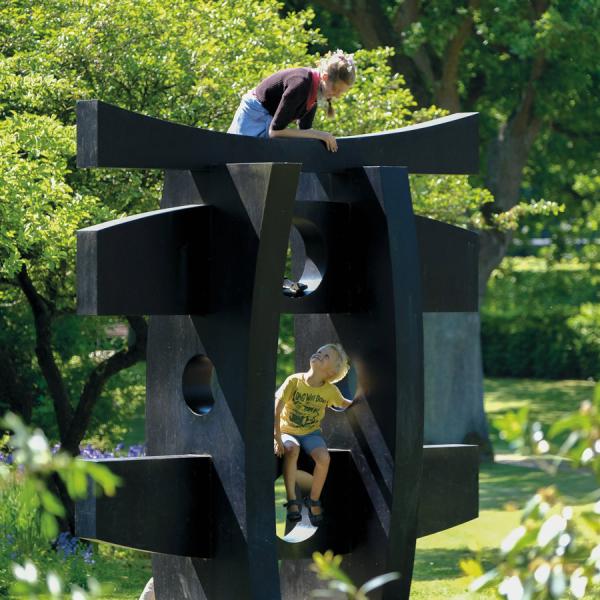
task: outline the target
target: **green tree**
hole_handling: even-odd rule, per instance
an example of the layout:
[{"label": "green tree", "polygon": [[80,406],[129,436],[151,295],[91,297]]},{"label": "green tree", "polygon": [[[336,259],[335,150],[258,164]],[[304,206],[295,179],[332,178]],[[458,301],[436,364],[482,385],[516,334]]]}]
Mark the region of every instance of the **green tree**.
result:
[{"label": "green tree", "polygon": [[[473,180],[489,191],[492,201],[483,208],[483,219],[474,226],[480,232],[479,291],[482,300],[492,271],[501,263],[518,231],[517,219],[522,217],[525,235],[550,229],[565,252],[576,238],[598,238],[597,211],[598,118],[599,77],[595,58],[600,48],[600,4],[595,0],[499,0],[494,2],[475,0],[421,2],[417,0],[313,0],[309,3],[289,0],[287,6],[314,6],[317,16],[314,23],[349,48],[392,48],[389,61],[394,73],[403,75],[420,108],[434,105],[451,112],[472,111],[480,112],[481,175]],[[426,435],[430,428],[430,441],[458,441],[454,435],[465,427],[485,436],[479,333],[479,320],[439,315],[426,315],[424,341],[431,340],[431,368],[426,367]],[[527,217],[527,213],[557,214],[548,200],[567,207],[561,220]],[[452,396],[450,379],[458,373],[461,379],[461,395]],[[581,253],[590,258],[597,256],[597,247],[592,245]],[[438,341],[453,339],[441,352]],[[435,422],[451,422],[440,432]]]},{"label": "green tree", "polygon": [[[285,64],[303,63],[308,45],[320,38],[306,26],[308,13],[281,18],[275,2],[234,3],[191,3],[187,1],[95,2],[88,0],[49,0],[33,2],[18,1],[0,6],[0,220],[0,299],[5,324],[28,323],[41,375],[28,395],[21,393],[31,377],[16,377],[5,393],[13,407],[29,417],[34,394],[52,402],[62,446],[76,454],[97,400],[111,376],[145,358],[146,321],[142,318],[125,316],[132,332],[130,343],[111,344],[99,319],[95,325],[80,318],[80,332],[73,331],[67,343],[61,343],[69,318],[75,311],[75,231],[81,227],[158,207],[160,195],[160,173],[149,171],[78,170],[74,168],[75,141],[74,106],[77,99],[98,98],[128,108],[194,125],[225,129],[241,94],[265,74]],[[11,337],[1,336],[2,372],[17,373],[27,365],[27,353],[13,351]],[[99,336],[107,353],[94,353],[94,342]]]},{"label": "green tree", "polygon": [[[27,322],[42,378],[34,377],[36,394],[52,401],[62,445],[75,454],[97,402],[110,377],[144,358],[146,324],[143,319],[124,315],[133,333],[129,342],[107,342],[102,321],[81,319],[74,325],[75,230],[87,225],[159,207],[161,173],[145,170],[76,169],[74,165],[74,102],[79,99],[98,98],[125,108],[195,126],[226,130],[241,94],[269,73],[286,66],[314,64],[317,58],[308,54],[308,48],[325,42],[322,36],[310,28],[311,10],[280,17],[281,4],[271,1],[194,3],[187,0],[98,1],[86,0],[40,0],[33,2],[17,1],[0,9],[0,130],[3,146],[0,249],[2,297],[5,301],[6,323]],[[415,112],[413,99],[400,76],[391,72],[388,64],[389,50],[359,52],[360,79],[339,109],[337,120],[326,125],[339,133],[357,133],[407,124],[437,116],[439,111],[424,108]],[[425,178],[414,184],[419,212],[465,224],[482,221],[481,205],[491,198],[484,190],[471,187],[465,178]],[[14,372],[28,361],[11,353],[9,343],[2,338],[4,371]],[[96,338],[109,353],[97,352]],[[14,387],[7,392],[14,398],[20,391]],[[31,399],[21,412],[28,415]]]},{"label": "green tree", "polygon": [[[420,107],[435,105],[451,112],[480,111],[483,154],[481,183],[491,192],[494,201],[483,210],[488,227],[481,229],[480,290],[482,297],[489,276],[502,260],[515,233],[515,228],[499,228],[497,215],[512,211],[522,201],[546,199],[567,204],[566,218],[582,225],[583,216],[598,199],[597,191],[592,195],[583,180],[597,177],[599,121],[598,95],[600,82],[596,58],[600,49],[600,4],[595,0],[499,0],[495,1],[475,0],[422,2],[418,0],[314,0],[308,3],[289,0],[288,5],[294,7],[312,5],[317,9],[316,25],[322,24],[326,36],[331,26],[341,27],[348,44],[366,48],[391,47],[394,51],[389,60],[394,72],[404,76]],[[583,231],[597,235],[597,225],[589,222]],[[341,20],[332,24],[332,13]]]}]

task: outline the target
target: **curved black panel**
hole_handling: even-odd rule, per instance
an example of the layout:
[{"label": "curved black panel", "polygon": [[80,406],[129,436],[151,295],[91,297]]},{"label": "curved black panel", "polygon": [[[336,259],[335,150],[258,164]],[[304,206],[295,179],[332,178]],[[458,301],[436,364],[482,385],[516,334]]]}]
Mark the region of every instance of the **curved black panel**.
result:
[{"label": "curved black panel", "polygon": [[338,138],[338,151],[334,153],[327,151],[322,143],[314,140],[264,139],[223,133],[181,125],[131,112],[97,100],[77,102],[78,144],[78,167],[106,167],[184,169],[194,170],[209,166],[240,162],[287,162],[302,163],[302,171],[325,172],[369,165],[406,166],[411,173],[468,174],[479,170],[477,113],[461,113],[396,130],[372,134]]}]

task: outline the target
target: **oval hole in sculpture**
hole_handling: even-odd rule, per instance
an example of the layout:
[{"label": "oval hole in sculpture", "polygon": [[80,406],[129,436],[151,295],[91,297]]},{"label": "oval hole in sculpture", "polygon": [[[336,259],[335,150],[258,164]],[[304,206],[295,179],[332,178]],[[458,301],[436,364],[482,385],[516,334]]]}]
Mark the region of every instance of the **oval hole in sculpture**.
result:
[{"label": "oval hole in sculpture", "polygon": [[[294,298],[299,298],[309,295],[319,287],[326,270],[326,251],[323,239],[317,227],[310,221],[299,218],[294,218],[290,236],[285,279],[295,284],[299,284],[300,289],[297,294],[293,294],[284,284],[283,294]],[[295,255],[293,259],[291,257],[292,251]]]},{"label": "oval hole in sculpture", "polygon": [[[299,543],[308,539],[314,535],[318,528],[313,526],[310,522],[306,506],[302,505],[302,520],[296,523],[291,523],[287,521],[287,510],[283,505],[286,501],[286,495],[283,475],[275,480],[276,523],[276,532],[278,537],[284,541],[290,543]],[[312,485],[312,474],[302,470],[298,470],[296,478],[296,497],[300,499],[308,496]]]},{"label": "oval hole in sculpture", "polygon": [[208,414],[214,406],[213,381],[215,374],[214,366],[211,360],[205,355],[199,354],[191,358],[186,365],[183,372],[182,383],[182,390],[184,399],[187,405],[194,414],[202,416]]}]

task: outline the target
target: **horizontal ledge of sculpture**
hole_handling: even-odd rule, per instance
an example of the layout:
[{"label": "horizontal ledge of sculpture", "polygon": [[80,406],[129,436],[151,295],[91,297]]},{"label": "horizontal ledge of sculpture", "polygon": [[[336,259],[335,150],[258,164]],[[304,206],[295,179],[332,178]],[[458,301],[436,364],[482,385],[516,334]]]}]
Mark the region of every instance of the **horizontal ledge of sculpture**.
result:
[{"label": "horizontal ledge of sculpture", "polygon": [[[220,310],[219,302],[212,296],[208,281],[217,289],[223,288],[228,273],[239,271],[240,253],[231,251],[215,223],[215,208],[210,205],[187,205],[153,211],[85,228],[78,232],[77,276],[78,280],[78,313],[83,314],[110,315],[208,314]],[[342,203],[322,202],[297,202],[293,221],[305,242],[304,271],[299,281],[307,281],[308,294],[299,298],[286,297],[282,291],[280,298],[269,301],[278,311],[292,313],[335,313],[367,308],[359,293],[366,285],[362,268],[353,264],[353,230]],[[418,251],[420,255],[423,308],[424,312],[477,312],[477,235],[466,230],[422,217],[416,217]],[[336,229],[329,232],[326,224],[334,221]],[[239,297],[239,303],[247,303],[249,298]],[[140,268],[141,264],[152,265],[147,269]]]},{"label": "horizontal ledge of sculpture", "polygon": [[[96,497],[92,494],[76,504],[76,535],[89,540],[100,541],[140,550],[186,556],[214,558],[221,541],[217,538],[224,533],[229,541],[243,537],[237,518],[242,511],[240,506],[232,506],[210,454],[196,454],[129,458],[95,460],[107,466],[123,480],[114,497]],[[478,517],[478,447],[466,445],[425,445],[423,449],[423,475],[420,492],[417,536],[426,536]],[[328,517],[313,536],[294,545],[273,536],[280,558],[310,558],[313,552],[331,549],[340,554],[352,553],[371,523],[377,522],[376,512],[350,450],[331,449],[330,480],[324,493],[328,506],[339,508],[328,512]],[[281,468],[273,470],[273,481]],[[190,530],[195,532],[194,536],[185,535]]]},{"label": "horizontal ledge of sculpture", "polygon": [[229,163],[294,162],[301,163],[304,172],[331,172],[369,165],[406,167],[410,173],[431,174],[471,174],[479,171],[478,136],[478,113],[459,113],[389,131],[337,138],[339,150],[334,153],[327,151],[323,143],[315,140],[291,139],[266,139],[226,133],[188,126],[132,112],[98,100],[86,100],[77,102],[77,166],[82,167],[148,168],[194,170]]}]

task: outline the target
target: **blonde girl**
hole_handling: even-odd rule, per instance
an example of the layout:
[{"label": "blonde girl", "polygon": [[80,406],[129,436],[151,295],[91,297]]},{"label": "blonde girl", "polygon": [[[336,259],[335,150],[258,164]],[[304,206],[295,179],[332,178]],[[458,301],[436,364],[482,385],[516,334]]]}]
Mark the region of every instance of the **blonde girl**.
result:
[{"label": "blonde girl", "polygon": [[[354,84],[356,77],[356,68],[353,56],[338,50],[325,56],[317,69],[300,67],[281,70],[264,79],[257,87],[244,95],[231,124],[228,133],[257,137],[276,138],[302,138],[315,139],[323,141],[329,151],[337,152],[337,143],[335,137],[329,132],[312,129],[312,125],[318,105],[326,105],[329,118],[334,115],[332,100],[341,96]],[[299,129],[286,129],[291,122],[297,122]]]}]

